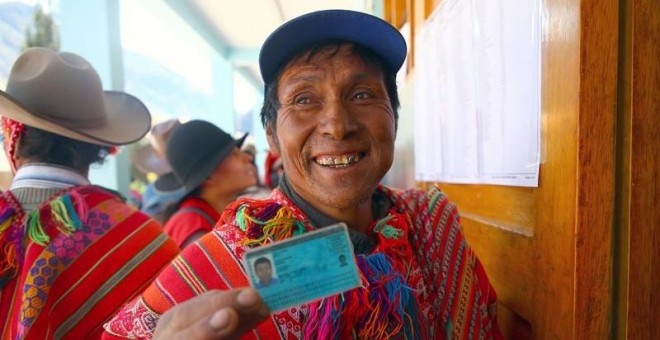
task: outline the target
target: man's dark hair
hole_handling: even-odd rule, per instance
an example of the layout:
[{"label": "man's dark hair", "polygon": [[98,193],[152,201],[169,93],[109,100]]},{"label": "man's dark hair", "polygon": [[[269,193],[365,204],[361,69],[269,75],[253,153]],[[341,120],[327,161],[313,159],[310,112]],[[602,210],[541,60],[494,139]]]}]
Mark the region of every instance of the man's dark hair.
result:
[{"label": "man's dark hair", "polygon": [[35,162],[52,164],[64,166],[81,171],[86,171],[92,163],[102,163],[111,150],[111,147],[94,144],[76,140],[55,134],[34,127],[26,126],[18,145],[17,153],[19,158]]},{"label": "man's dark hair", "polygon": [[272,267],[271,261],[266,257],[260,257],[262,258],[258,258],[254,263],[254,267],[256,268],[259,264],[261,264],[265,263]]},{"label": "man's dark hair", "polygon": [[[352,53],[357,56],[367,65],[374,65],[380,68],[383,74],[385,85],[390,101],[391,106],[394,112],[395,124],[395,128],[398,124],[398,110],[400,105],[397,88],[396,77],[396,72],[390,70],[376,54],[372,50],[357,44],[352,44]],[[263,127],[266,127],[267,123],[271,122],[272,128],[275,129],[275,123],[277,116],[277,111],[281,105],[277,96],[278,84],[278,79],[286,65],[283,65],[273,77],[266,84],[266,92],[264,95],[264,100],[260,114]],[[329,56],[334,56],[339,50],[341,45],[348,42],[333,40],[315,44],[303,50],[288,61],[296,60],[308,52],[307,61],[311,60],[318,52],[327,47],[335,47],[335,50]]]}]

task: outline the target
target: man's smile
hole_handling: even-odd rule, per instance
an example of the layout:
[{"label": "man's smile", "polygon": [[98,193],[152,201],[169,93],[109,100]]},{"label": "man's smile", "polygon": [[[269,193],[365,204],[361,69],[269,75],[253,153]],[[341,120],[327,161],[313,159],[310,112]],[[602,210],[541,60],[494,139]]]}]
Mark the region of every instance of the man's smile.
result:
[{"label": "man's smile", "polygon": [[327,167],[340,168],[347,167],[360,161],[364,157],[366,153],[362,152],[356,153],[350,153],[339,155],[323,155],[315,157],[314,160],[319,165]]}]

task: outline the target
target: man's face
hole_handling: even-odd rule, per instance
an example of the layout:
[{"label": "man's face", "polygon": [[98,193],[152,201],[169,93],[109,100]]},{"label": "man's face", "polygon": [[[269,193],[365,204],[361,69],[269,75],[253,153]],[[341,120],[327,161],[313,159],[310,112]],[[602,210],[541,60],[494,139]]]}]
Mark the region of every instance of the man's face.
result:
[{"label": "man's face", "polygon": [[255,272],[261,283],[266,285],[269,284],[272,278],[272,267],[270,263],[264,262],[260,263],[255,266]]},{"label": "man's face", "polygon": [[353,208],[369,199],[375,188],[392,164],[395,135],[395,123],[394,112],[385,86],[383,74],[379,67],[365,64],[359,57],[354,55],[348,43],[339,47],[333,46],[321,50],[310,59],[305,55],[287,65],[280,76],[277,95],[281,105],[277,113],[276,131],[267,126],[268,140],[271,148],[278,150],[283,160],[284,170],[293,189],[306,201],[322,211]]}]

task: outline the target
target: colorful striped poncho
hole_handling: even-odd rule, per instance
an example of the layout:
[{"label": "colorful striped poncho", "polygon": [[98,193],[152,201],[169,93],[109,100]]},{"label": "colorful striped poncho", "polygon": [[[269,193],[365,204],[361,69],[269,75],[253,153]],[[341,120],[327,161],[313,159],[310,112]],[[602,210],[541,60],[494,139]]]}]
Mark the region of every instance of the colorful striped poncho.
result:
[{"label": "colorful striped poncho", "polygon": [[[338,339],[353,338],[386,339],[394,338],[409,339],[485,339],[501,337],[495,319],[495,294],[480,263],[466,243],[461,232],[457,210],[436,187],[427,193],[419,190],[395,191],[382,186],[377,188],[393,203],[386,216],[372,223],[368,233],[379,242],[370,255],[356,255],[363,282],[362,287],[275,314],[243,337],[247,339]],[[248,281],[241,259],[246,249],[300,234],[312,229],[308,217],[279,190],[275,190],[267,200],[240,199],[226,210],[215,230],[184,250],[159,276],[145,292],[125,307],[105,327],[108,337],[150,338],[161,314],[175,305],[211,289],[229,289],[247,286]]]},{"label": "colorful striped poncho", "polygon": [[98,338],[102,331],[102,325],[114,315],[122,305],[139,294],[178,253],[177,245],[163,233],[159,224],[128,206],[117,196],[96,186],[79,186],[61,192],[26,216],[16,198],[9,191],[0,194],[0,244],[2,251],[0,262],[0,339]]}]

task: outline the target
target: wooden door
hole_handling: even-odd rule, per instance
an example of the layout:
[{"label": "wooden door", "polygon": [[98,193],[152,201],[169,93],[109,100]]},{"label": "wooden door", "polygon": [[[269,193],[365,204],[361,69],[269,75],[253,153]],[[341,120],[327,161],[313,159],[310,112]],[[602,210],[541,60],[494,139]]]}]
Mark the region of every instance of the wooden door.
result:
[{"label": "wooden door", "polygon": [[660,339],[660,292],[660,181],[660,80],[660,0],[628,0],[621,2],[619,80],[617,132],[617,174],[614,239],[614,280],[613,333],[615,339]]},{"label": "wooden door", "polygon": [[[483,263],[498,294],[500,325],[506,338],[563,339],[606,339],[612,334],[613,262],[613,227],[615,204],[617,93],[619,50],[619,0],[543,0],[542,5],[542,55],[541,162],[539,187],[535,188],[439,183],[449,198],[457,204],[467,239]],[[409,1],[406,9],[414,21],[412,33],[442,0]],[[420,188],[433,184],[420,182]]]}]

